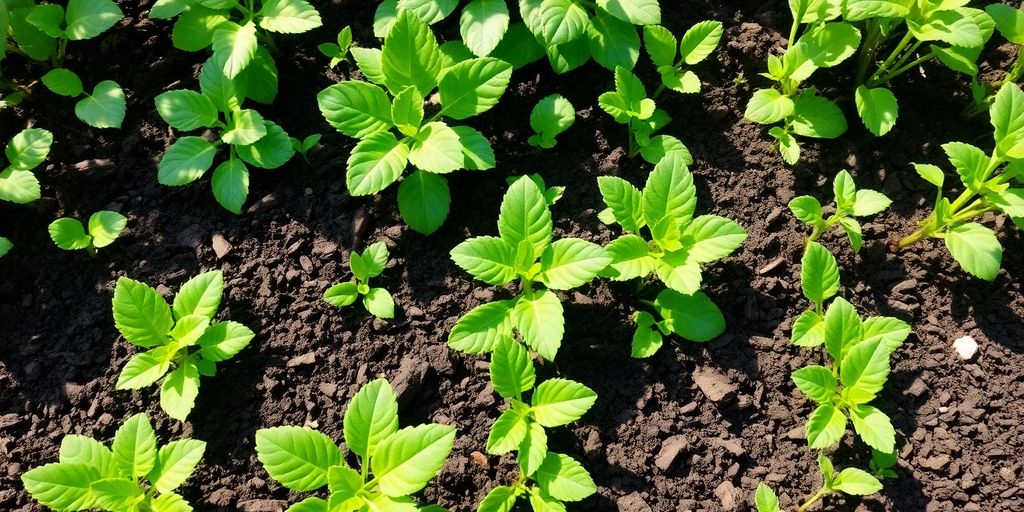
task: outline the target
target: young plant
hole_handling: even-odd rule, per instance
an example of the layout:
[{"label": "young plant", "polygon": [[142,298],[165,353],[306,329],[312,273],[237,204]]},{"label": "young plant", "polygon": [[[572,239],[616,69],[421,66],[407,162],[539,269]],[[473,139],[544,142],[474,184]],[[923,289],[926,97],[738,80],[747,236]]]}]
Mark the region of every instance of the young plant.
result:
[{"label": "young plant", "polygon": [[64,250],[75,250],[84,249],[94,256],[97,250],[112,244],[121,234],[127,225],[127,218],[117,212],[103,210],[91,215],[88,222],[88,232],[79,220],[71,218],[60,218],[50,224],[48,230],[51,238],[55,245]]},{"label": "young plant", "polygon": [[661,346],[662,336],[674,332],[691,341],[708,341],[724,332],[724,319],[716,305],[701,291],[701,266],[724,258],[740,247],[747,237],[746,231],[734,221],[715,215],[694,216],[696,209],[696,188],[682,155],[671,153],[663,158],[649,175],[642,191],[624,179],[610,176],[598,177],[598,185],[607,208],[598,215],[605,224],[619,224],[626,233],[609,244],[606,249],[613,259],[603,275],[619,281],[643,279],[652,273],[669,288],[658,295],[655,301],[644,301],[661,319],[646,312],[638,312],[634,319],[638,325],[633,344],[633,357],[648,357]]},{"label": "young plant", "polygon": [[[773,126],[768,133],[773,138],[784,161],[792,166],[799,160],[801,149],[796,136],[831,139],[842,135],[847,129],[847,123],[842,112],[834,102],[818,95],[816,87],[801,86],[817,69],[837,66],[855,53],[861,41],[861,32],[852,24],[841,22],[828,22],[839,14],[832,8],[833,2],[817,2],[817,9],[810,9],[811,0],[794,0],[790,5],[794,18],[787,49],[781,57],[774,55],[768,57],[767,72],[761,75],[776,83],[772,88],[756,89],[746,108],[744,116],[753,122]],[[798,40],[797,35],[802,24],[812,25]]]},{"label": "young plant", "polygon": [[353,41],[352,31],[350,26],[345,26],[338,34],[336,38],[336,43],[325,43],[318,45],[318,50],[325,56],[331,58],[328,68],[333,68],[343,61],[348,61],[348,54]]},{"label": "young plant", "polygon": [[821,203],[812,196],[798,196],[789,202],[789,208],[799,220],[812,227],[812,232],[806,243],[814,242],[836,225],[840,225],[847,234],[854,252],[859,252],[862,245],[862,229],[856,218],[874,215],[884,210],[891,204],[891,200],[882,193],[867,189],[857,190],[852,177],[848,171],[844,170],[838,173],[833,181],[835,200],[834,213],[825,219]]},{"label": "young plant", "polygon": [[[402,178],[398,193],[398,206],[402,217],[413,230],[425,234],[436,231],[447,217],[451,199],[447,181],[442,175],[461,169],[485,170],[495,167],[494,154],[489,141],[477,130],[464,126],[452,126],[440,119],[464,120],[488,110],[496,105],[509,83],[512,67],[503,61],[493,58],[472,58],[455,62],[444,54],[429,26],[413,14],[403,11],[386,37],[381,50],[356,54],[360,68],[372,83],[345,80],[318,93],[319,108],[329,123],[343,134],[360,139],[348,159],[346,181],[349,192],[357,196],[373,195]],[[441,108],[427,117],[424,101],[436,87]],[[410,162],[416,170],[402,179]]]},{"label": "young plant", "polygon": [[222,207],[239,215],[249,193],[249,169],[246,164],[263,169],[276,169],[288,162],[295,153],[291,138],[279,125],[266,119],[256,110],[243,108],[248,84],[245,80],[232,80],[222,73],[215,54],[203,67],[200,78],[200,92],[189,90],[174,90],[158,95],[155,100],[158,113],[171,127],[181,131],[190,131],[209,128],[214,130],[216,139],[212,142],[200,136],[187,136],[180,138],[168,147],[158,165],[158,179],[161,184],[171,186],[182,186],[198,180],[212,167],[219,148],[227,145],[227,159],[217,166],[211,179],[211,187],[215,198]]},{"label": "young plant", "polygon": [[693,66],[703,61],[715,51],[724,32],[722,23],[718,21],[703,21],[691,26],[679,41],[669,30],[659,25],[648,25],[644,27],[644,46],[661,77],[661,84],[652,97],[656,100],[664,90],[668,89],[685,94],[699,93],[701,88],[700,78],[687,66]]},{"label": "young plant", "polygon": [[379,241],[367,247],[362,254],[353,250],[350,255],[349,266],[354,276],[354,281],[334,285],[325,292],[323,299],[332,306],[343,307],[351,305],[361,296],[364,308],[373,315],[382,319],[390,319],[394,317],[394,301],[389,292],[383,288],[370,288],[370,279],[379,276],[386,267],[389,256],[388,249],[384,242]]},{"label": "young plant", "polygon": [[6,201],[18,204],[26,204],[40,199],[41,195],[40,183],[32,171],[42,163],[48,155],[53,141],[53,135],[49,131],[36,128],[30,128],[21,131],[10,140],[6,146],[5,153],[8,164],[0,174],[0,200]]},{"label": "young plant", "polygon": [[845,434],[848,420],[852,422],[857,435],[870,447],[885,453],[893,453],[895,446],[895,431],[888,416],[876,407],[868,405],[883,388],[889,374],[891,354],[903,344],[912,329],[904,321],[889,317],[873,317],[862,320],[852,305],[841,297],[835,298],[823,314],[823,303],[839,292],[839,270],[834,256],[818,242],[810,242],[802,260],[802,287],[804,295],[816,306],[800,315],[793,326],[792,337],[794,345],[805,347],[824,346],[832,361],[831,366],[812,365],[795,371],[792,376],[797,387],[818,405],[806,425],[808,445],[813,449],[825,449],[837,444]]},{"label": "young plant", "polygon": [[644,84],[630,70],[620,67],[615,69],[615,91],[605,92],[599,96],[599,106],[619,123],[627,125],[629,145],[628,155],[631,159],[639,154],[650,163],[658,163],[666,154],[673,153],[681,155],[686,165],[693,163],[690,153],[683,143],[673,136],[654,134],[672,120],[666,111],[657,108],[654,99],[648,98]]},{"label": "young plant", "polygon": [[60,511],[99,510],[114,512],[178,512],[191,511],[192,507],[182,496],[174,491],[188,479],[202,458],[206,447],[206,442],[192,439],[177,440],[160,447],[148,416],[140,412],[127,420],[117,429],[111,447],[83,435],[67,435],[62,439],[59,454],[59,462],[47,464],[33,469],[23,474],[21,479],[28,493],[42,505],[50,509]]},{"label": "young plant", "polygon": [[[837,474],[831,462],[825,455],[821,454],[818,457],[818,464],[823,480],[822,487],[797,508],[795,512],[805,512],[825,496],[838,493],[856,496],[867,496],[880,491],[883,487],[880,481],[874,476],[862,470],[855,468],[846,468]],[[781,508],[778,497],[772,489],[765,483],[759,483],[755,495],[755,504],[757,512],[782,512],[786,509]]]},{"label": "young plant", "polygon": [[[510,511],[521,497],[527,497],[535,512],[564,509],[564,502],[580,501],[596,492],[596,487],[588,472],[581,464],[568,456],[549,451],[545,429],[566,425],[579,419],[591,408],[597,397],[596,393],[582,384],[567,379],[550,379],[535,386],[536,372],[528,350],[523,345],[510,338],[504,337],[498,340],[491,357],[490,374],[493,388],[511,404],[493,424],[487,440],[487,452],[494,455],[502,455],[516,450],[520,472],[514,484],[494,488],[477,508],[478,512]],[[528,402],[523,398],[526,392],[532,393]]]},{"label": "young plant", "polygon": [[[126,108],[125,96],[120,86],[115,81],[107,80],[97,83],[91,94],[85,93],[82,81],[75,71],[62,67],[69,42],[96,38],[118,23],[123,17],[123,12],[113,0],[69,0],[65,7],[54,3],[36,4],[35,0],[8,0],[4,9],[6,16],[0,26],[8,41],[8,50],[31,59],[42,62],[48,61],[53,68],[40,78],[43,85],[56,94],[73,98],[83,97],[75,106],[75,113],[84,123],[97,128],[119,128],[123,121]],[[4,50],[0,49],[0,61],[4,56]],[[23,93],[30,91],[30,87],[21,89]]]},{"label": "young plant", "polygon": [[310,164],[309,153],[320,142],[322,135],[320,134],[312,134],[301,140],[295,137],[290,137],[289,139],[293,148],[302,158],[307,165]]},{"label": "young plant", "polygon": [[148,350],[135,354],[121,371],[116,386],[118,390],[133,390],[149,386],[161,380],[160,407],[172,418],[184,421],[193,408],[199,392],[200,376],[214,376],[217,363],[230,359],[249,344],[255,334],[250,329],[234,321],[218,322],[214,320],[223,295],[223,276],[220,270],[200,274],[184,284],[170,306],[156,290],[143,283],[124,277],[118,278],[113,297],[113,314],[116,328],[128,342]]},{"label": "young plant", "polygon": [[557,144],[556,137],[570,128],[575,120],[576,112],[572,104],[559,94],[552,94],[542,99],[534,106],[530,116],[530,126],[535,133],[528,138],[528,143],[532,146],[547,149],[553,148]]},{"label": "young plant", "polygon": [[502,201],[498,223],[499,237],[487,236],[475,237],[461,243],[451,251],[452,261],[476,278],[492,286],[502,286],[519,279],[521,291],[514,298],[487,303],[474,308],[459,319],[449,335],[448,343],[453,349],[474,354],[491,352],[502,338],[511,338],[518,332],[520,340],[546,360],[553,361],[561,344],[564,331],[563,307],[555,292],[577,288],[589,282],[611,262],[611,256],[599,245],[578,238],[566,238],[552,242],[552,219],[544,191],[530,177],[522,176],[510,186]]},{"label": "young plant", "polygon": [[308,32],[323,25],[320,14],[308,1],[301,0],[158,0],[148,13],[151,19],[176,19],[172,34],[173,45],[178,49],[193,52],[212,47],[214,59],[224,76],[233,80],[242,75],[250,81],[263,84],[262,91],[252,99],[261,103],[272,104],[278,88],[278,71],[271,53],[277,50],[270,33],[297,34]]},{"label": "young plant", "polygon": [[979,80],[976,65],[968,69],[973,69],[971,89],[972,97],[972,103],[965,108],[960,117],[965,119],[988,113],[996,93],[1005,83],[1019,83],[1024,74],[1024,60],[1020,50],[1024,43],[1024,7],[1017,8],[1001,3],[992,3],[985,8],[986,13],[992,18],[997,32],[1010,42],[1018,46],[1018,51],[1013,63],[1003,78],[993,83],[984,82]]},{"label": "young plant", "polygon": [[927,181],[938,187],[934,211],[926,218],[918,223],[920,228],[899,241],[899,248],[905,248],[927,238],[941,238],[953,257],[967,273],[989,281],[993,281],[998,274],[1002,258],[1002,248],[993,231],[973,220],[988,212],[1003,212],[1019,227],[1024,227],[1024,188],[1011,186],[1024,184],[1024,126],[1020,121],[1020,113],[1024,107],[1024,93],[1016,84],[1006,83],[998,92],[990,111],[990,121],[994,128],[995,149],[990,154],[972,145],[959,142],[948,143],[942,146],[965,188],[954,200],[943,197],[944,172],[938,167],[930,164],[915,164],[917,172]]},{"label": "young plant", "polygon": [[13,247],[13,243],[8,239],[4,237],[0,236],[0,258],[6,255]]},{"label": "young plant", "polygon": [[377,379],[363,386],[352,399],[343,416],[343,432],[345,444],[358,460],[358,469],[349,466],[338,445],[326,435],[308,427],[286,426],[258,430],[256,434],[256,454],[269,476],[290,490],[301,492],[316,491],[327,485],[329,498],[309,497],[290,507],[289,511],[387,511],[444,510],[433,506],[420,509],[410,496],[424,488],[443,466],[452,449],[456,434],[455,428],[439,424],[427,424],[399,429],[397,398],[389,383],[383,379]]}]

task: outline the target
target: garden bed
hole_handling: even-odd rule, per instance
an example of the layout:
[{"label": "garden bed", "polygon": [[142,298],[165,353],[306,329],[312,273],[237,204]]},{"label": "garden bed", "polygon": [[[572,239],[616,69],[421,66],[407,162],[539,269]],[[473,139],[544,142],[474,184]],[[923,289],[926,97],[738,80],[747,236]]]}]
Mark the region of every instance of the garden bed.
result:
[{"label": "garden bed", "polygon": [[[205,57],[172,48],[168,23],[149,21],[134,2],[120,2],[127,18],[106,37],[76,53],[75,68],[117,79],[128,93],[128,114],[121,130],[86,130],[65,102],[44,93],[21,108],[0,111],[5,138],[28,123],[54,131],[55,146],[41,177],[44,199],[36,210],[0,204],[0,227],[17,245],[0,267],[0,509],[39,510],[19,483],[19,474],[54,458],[62,435],[79,432],[108,440],[123,418],[147,409],[164,437],[192,436],[209,442],[206,457],[182,491],[198,511],[229,510],[289,498],[286,490],[270,480],[253,453],[255,429],[284,424],[311,425],[339,440],[344,406],[359,387],[377,376],[388,377],[399,393],[403,425],[431,421],[455,425],[459,434],[451,457],[425,496],[456,512],[471,511],[494,484],[514,479],[515,459],[483,455],[489,426],[499,413],[484,359],[455,352],[446,347],[447,333],[465,310],[507,293],[482,286],[453,264],[448,251],[467,237],[492,234],[506,176],[537,172],[568,191],[553,208],[556,233],[606,243],[618,235],[596,219],[602,205],[596,178],[610,173],[641,185],[651,165],[625,156],[626,130],[595,106],[597,95],[612,88],[612,74],[594,64],[560,77],[542,63],[519,70],[500,105],[470,122],[495,144],[498,170],[452,174],[453,212],[443,228],[428,238],[409,230],[397,217],[393,187],[376,198],[349,197],[343,181],[345,161],[355,141],[331,130],[316,107],[315,93],[345,76],[346,67],[328,73],[315,45],[351,23],[357,44],[372,45],[373,6],[346,0],[319,4],[326,28],[280,41],[281,95],[264,113],[294,135],[325,134],[308,167],[297,158],[280,170],[254,170],[247,211],[233,216],[215,203],[206,183],[173,189],[156,183],[156,162],[173,137],[153,108],[153,96],[171,88],[192,87]],[[830,196],[831,176],[847,167],[862,187],[884,191],[894,207],[864,226],[865,248],[856,256],[838,236],[824,239],[840,260],[844,296],[865,313],[895,316],[912,324],[913,334],[896,353],[891,383],[876,403],[893,418],[901,454],[897,475],[881,493],[862,499],[830,497],[836,510],[1023,510],[1024,434],[1024,244],[1018,231],[1003,231],[1004,269],[992,284],[970,277],[933,240],[896,254],[887,246],[927,214],[935,190],[916,175],[909,163],[941,161],[940,143],[956,140],[990,145],[986,121],[959,121],[966,86],[961,78],[933,66],[900,79],[901,121],[891,134],[877,139],[858,126],[849,96],[841,101],[852,127],[841,139],[810,144],[800,165],[785,166],[761,128],[742,117],[768,52],[782,46],[790,18],[785,2],[685,1],[664,3],[666,26],[676,33],[702,19],[721,19],[726,28],[721,49],[699,69],[705,87],[701,95],[665,95],[659,104],[675,118],[665,131],[681,138],[693,152],[699,211],[734,218],[750,232],[743,249],[705,272],[705,290],[723,309],[729,330],[706,345],[673,340],[649,360],[629,358],[635,296],[630,284],[604,281],[564,294],[567,330],[557,362],[540,365],[542,376],[564,376],[594,388],[600,399],[582,420],[552,436],[551,447],[584,461],[599,489],[576,510],[638,512],[749,510],[757,482],[769,481],[788,504],[814,491],[820,483],[802,429],[812,405],[791,383],[790,371],[822,358],[789,344],[790,323],[808,305],[799,290],[799,262],[806,231],[785,206],[796,195]],[[135,350],[119,339],[111,317],[110,299],[117,276],[128,276],[170,292],[201,271],[220,268],[226,276],[225,315],[256,330],[253,345],[204,381],[196,409],[185,425],[161,416],[155,391],[115,392],[116,373]],[[375,320],[360,309],[337,310],[319,300],[327,286],[347,279],[347,252],[377,240],[387,241],[393,261],[379,282],[393,293],[399,308],[393,321]],[[45,227],[57,215],[80,217],[98,209],[118,210],[130,218],[126,236],[95,258],[54,249]],[[529,147],[526,114],[537,100],[556,91],[570,100],[581,114],[553,151]],[[982,346],[973,361],[961,361],[950,343],[962,335],[972,335]],[[848,450],[849,437],[836,455],[837,465],[866,465],[862,451]],[[986,55],[991,67],[1004,67],[1008,56],[996,50]],[[843,82],[843,68],[817,80]]]}]

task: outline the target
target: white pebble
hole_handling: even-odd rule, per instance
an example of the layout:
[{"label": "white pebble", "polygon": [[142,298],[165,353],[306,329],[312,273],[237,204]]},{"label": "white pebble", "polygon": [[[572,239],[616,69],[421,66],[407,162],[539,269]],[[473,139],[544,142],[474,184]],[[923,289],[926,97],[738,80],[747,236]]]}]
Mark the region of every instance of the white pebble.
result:
[{"label": "white pebble", "polygon": [[953,347],[957,352],[961,359],[965,361],[972,359],[978,351],[978,345],[975,339],[970,336],[965,336],[955,340],[953,343]]}]

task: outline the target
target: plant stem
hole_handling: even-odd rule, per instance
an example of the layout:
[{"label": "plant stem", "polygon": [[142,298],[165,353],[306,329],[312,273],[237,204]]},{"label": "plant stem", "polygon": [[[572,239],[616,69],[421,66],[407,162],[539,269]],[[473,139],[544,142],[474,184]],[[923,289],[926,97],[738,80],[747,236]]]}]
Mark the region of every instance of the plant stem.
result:
[{"label": "plant stem", "polygon": [[797,512],[803,512],[807,511],[810,507],[828,493],[828,492],[823,486],[803,504],[797,509]]},{"label": "plant stem", "polygon": [[875,82],[877,78],[887,72],[896,60],[901,56],[903,51],[911,41],[913,39],[913,35],[908,31],[899,42],[894,50],[890,54],[888,58],[884,61],[865,83],[866,85]]},{"label": "plant stem", "polygon": [[935,56],[934,52],[929,52],[921,57],[889,73],[884,77],[876,82],[874,85],[881,85],[888,82],[897,76],[917,66],[934,58]]},{"label": "plant stem", "polygon": [[878,39],[881,35],[881,31],[874,20],[868,19],[866,27],[868,33],[861,50],[856,81],[857,84],[863,84],[869,67],[874,58],[877,51]]}]

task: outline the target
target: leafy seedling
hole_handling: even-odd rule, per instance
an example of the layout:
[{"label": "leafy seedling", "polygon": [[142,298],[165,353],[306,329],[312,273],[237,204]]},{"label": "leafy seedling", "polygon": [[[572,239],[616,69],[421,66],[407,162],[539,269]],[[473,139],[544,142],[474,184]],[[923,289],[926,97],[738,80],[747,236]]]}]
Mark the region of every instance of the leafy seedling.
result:
[{"label": "leafy seedling", "polygon": [[872,449],[872,458],[869,466],[873,475],[880,479],[889,478],[898,478],[897,473],[893,469],[898,461],[898,455],[895,451],[891,452],[883,452],[876,449]]},{"label": "leafy seedling", "polygon": [[271,53],[278,51],[270,34],[298,34],[308,32],[323,25],[319,12],[307,0],[158,0],[151,8],[149,18],[162,20],[176,18],[172,34],[173,45],[179,49],[192,52],[212,48],[214,61],[224,76],[231,80],[241,77],[250,82],[262,84],[261,91],[254,100],[263,103],[272,103],[278,89],[278,70]]},{"label": "leafy seedling", "polygon": [[859,251],[862,245],[862,228],[856,218],[874,215],[884,210],[891,204],[891,200],[882,193],[867,189],[857,190],[852,177],[848,171],[844,170],[839,172],[833,181],[835,200],[834,213],[825,218],[821,204],[815,197],[806,195],[797,197],[789,202],[789,208],[799,220],[812,227],[812,232],[806,243],[814,242],[836,225],[840,225],[847,235],[855,253]]},{"label": "leafy seedling", "polygon": [[666,154],[675,153],[682,155],[687,165],[693,164],[688,148],[676,138],[668,135],[655,135],[656,132],[668,124],[672,120],[666,111],[657,108],[654,99],[647,97],[646,89],[638,77],[626,68],[618,67],[615,71],[615,90],[603,93],[599,97],[599,106],[619,123],[628,126],[629,157],[640,155],[650,163],[658,163]]},{"label": "leafy seedling", "polygon": [[192,510],[191,506],[176,490],[189,478],[202,458],[206,448],[206,442],[192,439],[180,439],[158,447],[155,433],[146,413],[138,413],[127,420],[117,429],[111,447],[83,435],[67,435],[62,439],[59,454],[59,462],[51,463],[32,469],[20,477],[30,495],[46,508],[59,511],[100,510],[115,512],[151,511],[156,512],[183,512]]},{"label": "leafy seedling", "polygon": [[40,199],[41,195],[40,183],[32,171],[44,161],[48,155],[53,141],[53,135],[49,131],[36,128],[30,128],[21,131],[10,140],[6,146],[5,153],[7,161],[7,166],[0,174],[0,200],[7,201],[18,204],[26,204]]},{"label": "leafy seedling", "polygon": [[308,165],[310,164],[309,153],[320,141],[323,135],[319,134],[312,134],[301,140],[295,137],[290,137],[289,139],[293,148],[302,158],[304,162]]},{"label": "leafy seedling", "polygon": [[1017,56],[1003,78],[993,83],[981,81],[975,65],[971,84],[972,103],[966,107],[960,116],[965,119],[988,113],[996,93],[1005,83],[1019,83],[1024,74],[1024,59],[1020,50],[1024,43],[1024,7],[1017,8],[1001,3],[994,3],[985,7],[985,11],[992,19],[995,25],[995,29],[1008,41],[1018,46]]},{"label": "leafy seedling", "polygon": [[[800,512],[805,512],[825,496],[838,493],[855,496],[865,496],[873,494],[881,490],[883,486],[877,478],[862,470],[855,468],[846,468],[837,474],[830,460],[825,455],[819,455],[818,460],[819,469],[823,478],[822,486],[800,506],[795,511]],[[772,489],[765,483],[759,483],[755,495],[755,504],[757,512],[783,512],[778,497]]]},{"label": "leafy seedling", "polygon": [[10,240],[4,237],[0,236],[0,258],[1,258],[10,252],[14,245]]},{"label": "leafy seedling", "polygon": [[[514,484],[496,487],[490,491],[478,508],[478,512],[510,511],[521,498],[527,498],[535,511],[550,510],[565,510],[564,502],[580,501],[596,492],[596,487],[588,472],[580,463],[568,456],[549,451],[545,428],[564,426],[581,418],[593,405],[597,397],[596,393],[582,384],[566,379],[550,379],[535,386],[536,372],[529,351],[521,344],[510,338],[501,338],[491,355],[490,374],[493,388],[511,404],[492,425],[487,442],[487,452],[499,456],[516,450],[520,472]],[[524,393],[530,393],[529,402],[524,397]]]},{"label": "leafy seedling", "polygon": [[341,307],[349,306],[361,297],[364,308],[373,315],[382,319],[390,319],[394,317],[394,300],[388,291],[382,288],[370,286],[370,279],[378,276],[385,270],[389,256],[388,250],[384,242],[380,241],[367,247],[362,253],[353,250],[350,255],[349,266],[354,276],[354,281],[337,284],[328,289],[323,297],[326,302],[334,306]]},{"label": "leafy seedling", "polygon": [[91,215],[88,222],[88,232],[79,220],[71,218],[59,218],[49,225],[48,231],[55,245],[64,250],[77,250],[82,249],[88,251],[90,255],[95,255],[97,250],[112,244],[121,234],[127,225],[127,218],[117,212],[103,210]]},{"label": "leafy seedling", "polygon": [[919,229],[899,241],[899,248],[905,248],[927,238],[941,238],[952,256],[968,273],[988,281],[995,280],[1001,264],[1003,249],[994,232],[974,220],[988,212],[1000,212],[1005,214],[1019,227],[1024,227],[1024,188],[1011,186],[1024,184],[1024,125],[1020,121],[1020,113],[1024,107],[1024,93],[1017,84],[1007,83],[998,92],[990,110],[990,121],[994,129],[995,149],[990,154],[972,145],[959,142],[946,143],[942,147],[964,186],[964,190],[952,200],[943,197],[944,174],[941,168],[930,164],[914,164],[918,174],[938,189],[933,213],[919,223]]},{"label": "leafy seedling", "polygon": [[[528,177],[535,182],[538,188],[544,192],[545,201],[548,206],[552,206],[558,202],[563,197],[565,190],[565,186],[558,186],[548,187],[543,177],[538,174],[532,174]],[[507,185],[511,186],[520,178],[516,176],[508,176],[506,180]]]},{"label": "leafy seedling", "polygon": [[340,63],[348,60],[349,50],[353,41],[352,31],[350,26],[346,26],[338,33],[335,43],[325,43],[318,45],[318,50],[325,56],[331,58],[329,65],[330,68],[334,68]]},{"label": "leafy seedling", "polygon": [[186,282],[175,297],[172,306],[154,289],[143,283],[124,277],[118,278],[113,297],[113,314],[116,328],[127,341],[147,350],[134,355],[121,371],[116,386],[120,391],[144,388],[162,380],[160,392],[160,406],[169,416],[183,422],[193,408],[199,392],[200,376],[213,376],[216,372],[216,364],[230,359],[249,344],[255,334],[250,329],[234,321],[218,322],[214,320],[222,298],[224,281],[220,270],[202,273]]},{"label": "leafy seedling", "polygon": [[699,77],[689,68],[703,61],[715,51],[724,32],[722,23],[718,21],[702,21],[690,27],[679,41],[668,29],[659,25],[648,25],[643,28],[643,42],[646,50],[661,77],[661,84],[652,97],[656,100],[666,88],[686,95],[700,92],[701,84]]},{"label": "leafy seedling", "polygon": [[576,111],[570,102],[559,94],[552,94],[542,99],[534,106],[530,116],[530,126],[535,133],[528,138],[528,143],[532,146],[548,149],[553,148],[557,144],[556,137],[567,130],[575,122]]},{"label": "leafy seedling", "polygon": [[502,201],[498,223],[499,237],[479,236],[462,242],[451,251],[452,261],[478,279],[493,286],[502,286],[519,279],[521,292],[512,298],[483,304],[469,311],[457,321],[449,336],[448,343],[453,349],[475,354],[492,352],[499,340],[519,334],[520,340],[545,359],[553,361],[561,344],[564,331],[563,307],[555,292],[577,288],[589,282],[611,262],[611,256],[599,245],[577,238],[566,238],[552,242],[552,220],[544,190],[528,176],[522,176],[510,186]]},{"label": "leafy seedling", "polygon": [[358,470],[348,465],[339,447],[329,436],[307,427],[285,426],[258,430],[256,434],[256,450],[258,458],[270,477],[290,490],[302,492],[315,491],[327,486],[329,491],[328,499],[312,496],[290,506],[292,512],[332,511],[347,512],[374,510],[387,511],[444,510],[434,506],[421,509],[410,496],[422,490],[443,466],[452,449],[456,434],[454,427],[434,423],[399,429],[397,398],[390,384],[384,379],[377,379],[363,386],[352,399],[343,416],[343,431],[345,446],[358,458]]},{"label": "leafy seedling", "polygon": [[211,180],[211,187],[215,198],[222,207],[239,215],[249,193],[249,165],[264,169],[276,169],[288,162],[296,154],[291,139],[280,125],[266,119],[256,110],[242,107],[247,95],[247,82],[243,80],[232,80],[222,73],[215,54],[203,67],[200,79],[200,92],[189,90],[173,90],[157,96],[155,101],[158,114],[173,128],[184,132],[202,129],[213,129],[216,137],[212,142],[201,136],[187,136],[179,138],[165,152],[158,165],[158,179],[161,184],[171,186],[182,186],[198,180],[212,167],[220,146],[228,146],[227,159],[215,167]]}]

